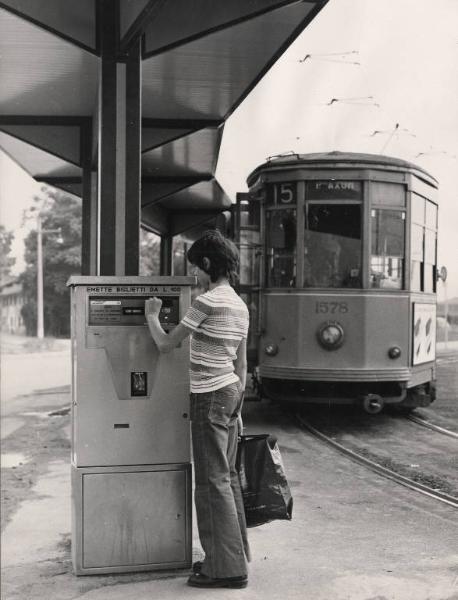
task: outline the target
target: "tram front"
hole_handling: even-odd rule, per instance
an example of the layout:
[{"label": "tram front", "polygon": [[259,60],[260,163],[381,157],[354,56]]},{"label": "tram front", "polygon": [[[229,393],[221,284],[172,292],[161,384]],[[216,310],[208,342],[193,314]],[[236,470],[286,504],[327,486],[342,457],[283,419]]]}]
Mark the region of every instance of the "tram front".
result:
[{"label": "tram front", "polygon": [[434,398],[437,217],[437,182],[423,170],[405,161],[383,156],[331,152],[325,154],[297,155],[278,158],[258,167],[248,178],[249,196],[239,203],[238,234],[241,251],[241,291],[251,308],[253,336],[251,346],[255,375],[265,395],[279,401],[296,399],[305,402],[361,403],[367,411],[377,413],[387,402],[409,407],[428,405]]}]

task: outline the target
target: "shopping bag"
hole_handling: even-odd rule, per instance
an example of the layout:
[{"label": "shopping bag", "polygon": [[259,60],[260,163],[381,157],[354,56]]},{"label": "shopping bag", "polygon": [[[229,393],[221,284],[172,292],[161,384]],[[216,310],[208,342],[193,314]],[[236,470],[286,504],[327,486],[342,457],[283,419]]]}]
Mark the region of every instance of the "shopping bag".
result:
[{"label": "shopping bag", "polygon": [[236,466],[238,473],[244,504],[247,527],[254,527],[278,519],[285,519],[290,520],[292,516],[293,501],[285,474],[285,470],[276,438],[268,434],[258,434],[254,435],[242,435],[239,440],[237,452]]}]

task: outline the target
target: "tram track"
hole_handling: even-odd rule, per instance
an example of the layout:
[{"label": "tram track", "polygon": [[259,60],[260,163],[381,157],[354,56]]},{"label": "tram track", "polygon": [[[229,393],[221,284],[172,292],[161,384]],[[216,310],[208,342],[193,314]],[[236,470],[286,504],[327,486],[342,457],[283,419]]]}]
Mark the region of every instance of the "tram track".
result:
[{"label": "tram track", "polygon": [[458,433],[439,426],[432,423],[422,418],[415,415],[407,415],[406,419],[421,426],[444,435],[451,437],[458,440]]},{"label": "tram track", "polygon": [[361,451],[356,451],[352,450],[315,427],[305,419],[300,413],[295,413],[295,419],[302,430],[305,430],[313,436],[357,463],[361,464],[380,475],[408,488],[453,507],[458,509],[458,497],[452,495],[405,476],[363,455]]}]

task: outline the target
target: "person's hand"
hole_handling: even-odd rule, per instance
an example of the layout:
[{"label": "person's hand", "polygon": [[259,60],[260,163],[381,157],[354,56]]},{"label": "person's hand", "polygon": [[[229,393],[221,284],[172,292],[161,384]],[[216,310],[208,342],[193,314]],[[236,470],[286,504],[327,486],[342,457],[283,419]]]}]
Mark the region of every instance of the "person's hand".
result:
[{"label": "person's hand", "polygon": [[145,316],[147,317],[151,315],[152,316],[158,316],[160,312],[162,305],[162,300],[156,297],[151,297],[153,298],[146,299],[145,302]]}]

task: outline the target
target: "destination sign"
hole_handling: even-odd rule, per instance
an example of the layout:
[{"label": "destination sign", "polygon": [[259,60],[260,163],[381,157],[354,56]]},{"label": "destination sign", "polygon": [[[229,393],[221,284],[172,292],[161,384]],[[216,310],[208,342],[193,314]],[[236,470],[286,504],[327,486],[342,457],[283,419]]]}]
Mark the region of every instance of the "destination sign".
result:
[{"label": "destination sign", "polygon": [[311,181],[307,182],[307,199],[311,200],[318,199],[328,200],[329,199],[348,199],[359,200],[362,196],[362,181],[327,180],[325,181]]}]

